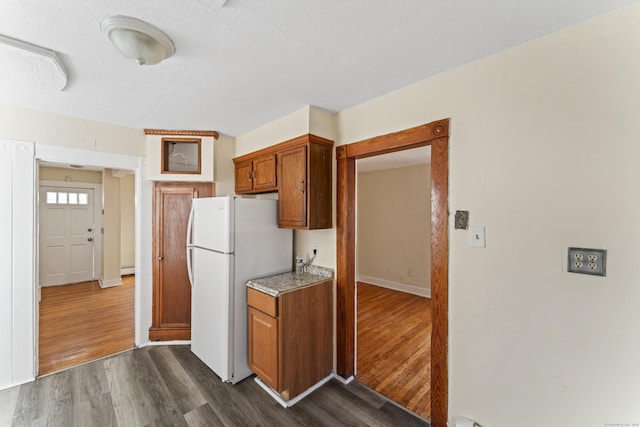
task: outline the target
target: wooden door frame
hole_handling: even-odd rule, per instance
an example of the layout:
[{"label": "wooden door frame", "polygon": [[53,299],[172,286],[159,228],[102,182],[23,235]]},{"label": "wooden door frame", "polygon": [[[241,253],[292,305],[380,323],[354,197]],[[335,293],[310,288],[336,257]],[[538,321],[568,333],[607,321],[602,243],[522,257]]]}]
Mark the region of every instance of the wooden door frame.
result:
[{"label": "wooden door frame", "polygon": [[337,373],[345,379],[355,374],[355,263],[356,159],[425,146],[431,146],[432,165],[431,170],[432,187],[431,194],[431,284],[432,306],[431,363],[431,422],[434,427],[446,426],[448,418],[448,251],[448,171],[449,119],[444,119],[405,130],[371,138],[350,144],[338,146],[336,150],[337,166],[337,305],[336,313],[337,341]]}]

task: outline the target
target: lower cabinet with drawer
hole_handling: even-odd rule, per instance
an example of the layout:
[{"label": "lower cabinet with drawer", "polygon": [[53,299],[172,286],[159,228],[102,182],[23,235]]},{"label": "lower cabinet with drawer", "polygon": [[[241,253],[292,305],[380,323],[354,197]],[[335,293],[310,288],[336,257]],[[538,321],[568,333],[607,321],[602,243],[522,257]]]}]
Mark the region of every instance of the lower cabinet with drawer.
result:
[{"label": "lower cabinet with drawer", "polygon": [[332,366],[332,312],[333,280],[329,280],[283,293],[275,297],[248,287],[248,319],[249,365],[259,378],[276,392],[286,401],[293,399],[331,374]]}]

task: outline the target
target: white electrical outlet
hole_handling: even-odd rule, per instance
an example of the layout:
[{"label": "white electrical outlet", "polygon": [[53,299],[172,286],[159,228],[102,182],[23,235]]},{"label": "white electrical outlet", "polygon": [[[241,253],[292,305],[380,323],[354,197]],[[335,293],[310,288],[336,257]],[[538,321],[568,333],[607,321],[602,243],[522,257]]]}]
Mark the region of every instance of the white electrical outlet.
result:
[{"label": "white electrical outlet", "polygon": [[315,241],[312,245],[312,248],[315,254],[317,254],[319,251],[319,244],[316,242]]}]

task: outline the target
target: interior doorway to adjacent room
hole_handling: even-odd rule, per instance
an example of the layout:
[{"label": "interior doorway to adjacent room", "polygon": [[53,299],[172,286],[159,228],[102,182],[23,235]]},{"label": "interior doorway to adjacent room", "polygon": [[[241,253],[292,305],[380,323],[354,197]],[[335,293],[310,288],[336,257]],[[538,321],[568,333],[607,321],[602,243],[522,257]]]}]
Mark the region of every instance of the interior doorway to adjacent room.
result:
[{"label": "interior doorway to adjacent room", "polygon": [[38,305],[38,375],[50,373],[131,348],[135,345],[135,236],[135,177],[133,171],[91,166],[60,164],[40,161],[38,169],[39,182],[38,203],[38,264],[39,268]]},{"label": "interior doorway to adjacent room", "polygon": [[430,419],[430,369],[431,303],[430,299],[431,187],[430,170],[431,150],[428,146],[369,157],[356,162],[357,175],[356,190],[357,197],[356,220],[356,305],[356,377],[359,381],[426,419]]}]

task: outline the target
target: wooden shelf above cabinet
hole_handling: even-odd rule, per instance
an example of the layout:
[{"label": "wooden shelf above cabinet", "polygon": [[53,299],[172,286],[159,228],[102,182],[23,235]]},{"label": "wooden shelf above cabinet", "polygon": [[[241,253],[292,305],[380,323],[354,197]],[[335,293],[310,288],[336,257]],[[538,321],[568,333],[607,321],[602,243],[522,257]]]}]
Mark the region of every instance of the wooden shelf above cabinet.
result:
[{"label": "wooden shelf above cabinet", "polygon": [[235,166],[235,190],[237,194],[252,194],[278,191],[278,199],[279,227],[302,230],[332,228],[332,159],[333,141],[309,134],[301,136],[233,159]]}]

